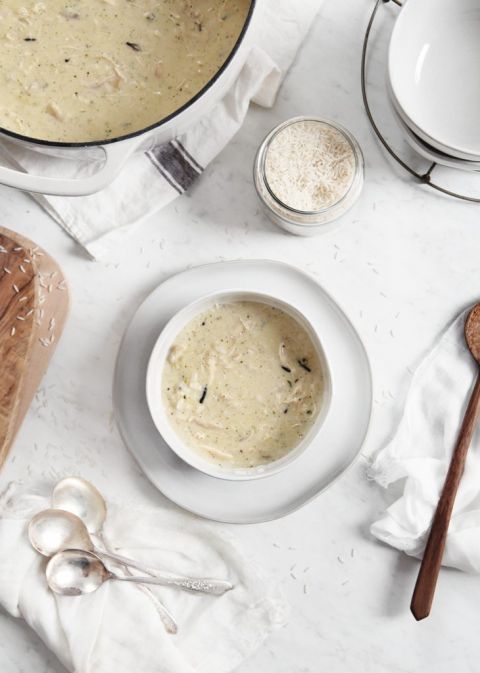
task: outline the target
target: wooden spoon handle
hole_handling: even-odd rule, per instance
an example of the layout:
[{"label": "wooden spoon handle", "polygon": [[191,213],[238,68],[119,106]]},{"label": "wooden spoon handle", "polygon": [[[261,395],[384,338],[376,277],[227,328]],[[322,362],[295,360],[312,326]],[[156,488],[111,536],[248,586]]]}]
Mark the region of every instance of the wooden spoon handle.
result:
[{"label": "wooden spoon handle", "polygon": [[475,427],[480,410],[480,374],[479,374],[472,392],[446,478],[433,520],[411,602],[411,610],[416,620],[421,620],[427,617],[430,612],[447,537],[448,529],[456,495],[464,469],[467,453]]}]

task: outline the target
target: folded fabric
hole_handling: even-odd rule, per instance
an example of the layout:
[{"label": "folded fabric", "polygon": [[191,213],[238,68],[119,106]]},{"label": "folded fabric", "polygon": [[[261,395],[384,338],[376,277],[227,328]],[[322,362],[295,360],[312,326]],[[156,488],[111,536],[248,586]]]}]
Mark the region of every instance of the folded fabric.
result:
[{"label": "folded fabric", "polygon": [[[107,257],[110,250],[133,226],[165,206],[191,186],[205,168],[229,142],[241,126],[251,101],[266,107],[273,105],[279,86],[312,22],[320,7],[322,0],[302,0],[298,3],[287,0],[258,0],[257,11],[261,13],[253,47],[235,83],[223,100],[174,142],[156,146],[151,151],[134,155],[111,185],[98,194],[86,197],[65,198],[36,195],[31,196],[95,258]],[[94,165],[47,156],[2,139],[0,146],[0,156],[4,164],[33,173],[75,177],[88,174],[96,170]]]},{"label": "folded fabric", "polygon": [[151,585],[151,589],[173,615],[179,624],[178,635],[166,634],[152,600],[134,584],[111,580],[94,593],[83,596],[59,596],[49,590],[45,577],[46,560],[33,550],[27,538],[27,524],[32,515],[49,506],[49,499],[43,496],[19,494],[17,486],[8,487],[0,502],[0,605],[14,617],[22,617],[72,673],[224,673],[234,669],[258,648],[273,628],[285,623],[286,605],[267,580],[248,562],[232,537],[222,529],[198,522],[194,517],[172,510],[139,510],[134,507],[110,505],[104,531],[104,538],[109,548],[154,567],[185,575],[218,577],[233,582],[234,589],[219,597]]},{"label": "folded fabric", "polygon": [[[388,508],[383,517],[372,525],[371,532],[378,539],[410,555],[420,557],[423,552],[429,528],[442,488],[468,400],[478,369],[466,346],[463,331],[466,314],[464,313],[454,321],[419,367],[412,380],[403,415],[393,438],[376,457],[370,469],[370,475],[382,486],[394,491],[401,482],[404,493]],[[465,470],[457,496],[449,529],[443,564],[472,572],[480,572],[480,433],[476,431],[468,455]]]}]

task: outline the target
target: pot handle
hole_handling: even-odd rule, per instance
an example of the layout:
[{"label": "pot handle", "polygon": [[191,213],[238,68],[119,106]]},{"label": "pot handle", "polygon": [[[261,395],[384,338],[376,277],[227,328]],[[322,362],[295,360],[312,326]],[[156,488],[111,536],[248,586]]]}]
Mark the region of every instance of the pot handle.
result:
[{"label": "pot handle", "polygon": [[109,145],[100,146],[105,154],[105,160],[98,171],[92,175],[76,178],[67,178],[44,176],[40,176],[14,169],[0,166],[0,184],[29,192],[58,196],[84,196],[96,193],[110,184],[118,174],[140,142],[138,138],[134,138]]}]

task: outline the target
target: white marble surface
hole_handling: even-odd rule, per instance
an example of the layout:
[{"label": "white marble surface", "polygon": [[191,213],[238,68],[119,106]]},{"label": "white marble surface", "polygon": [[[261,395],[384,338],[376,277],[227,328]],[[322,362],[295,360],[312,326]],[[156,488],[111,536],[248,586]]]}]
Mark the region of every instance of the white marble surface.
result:
[{"label": "white marble surface", "polygon": [[[112,422],[111,385],[116,351],[122,334],[138,302],[163,279],[187,266],[228,258],[268,257],[293,263],[315,275],[348,312],[365,341],[373,363],[376,393],[372,432],[361,459],[333,488],[303,510],[279,522],[234,529],[246,547],[283,586],[292,604],[290,625],[274,634],[262,650],[239,669],[239,673],[270,671],[277,673],[385,673],[465,673],[478,670],[480,643],[477,633],[480,579],[452,571],[442,571],[433,615],[424,623],[416,624],[407,610],[418,563],[370,539],[368,525],[384,506],[384,494],[365,478],[365,462],[390,432],[408,380],[409,370],[443,327],[462,307],[478,298],[480,229],[478,206],[456,202],[425,191],[389,163],[373,139],[362,108],[359,81],[359,61],[362,35],[372,1],[326,0],[320,16],[284,86],[275,110],[252,110],[243,130],[190,193],[141,227],[109,263],[90,263],[67,237],[27,196],[0,188],[0,223],[30,236],[49,249],[63,265],[70,282],[73,304],[69,323],[50,368],[0,478],[0,488],[13,479],[33,480],[68,473],[81,473],[107,492],[122,493],[127,500],[163,506],[163,497],[152,488],[122,444]],[[362,199],[337,231],[316,239],[298,239],[282,234],[261,216],[250,179],[254,151],[266,132],[279,121],[306,112],[338,119],[353,131],[365,151],[367,179]],[[20,623],[0,614],[0,668],[3,673],[64,673],[35,636]],[[397,10],[392,3],[381,8],[382,36],[375,40],[371,71],[373,97],[383,124],[392,127],[382,88],[386,33]]]}]

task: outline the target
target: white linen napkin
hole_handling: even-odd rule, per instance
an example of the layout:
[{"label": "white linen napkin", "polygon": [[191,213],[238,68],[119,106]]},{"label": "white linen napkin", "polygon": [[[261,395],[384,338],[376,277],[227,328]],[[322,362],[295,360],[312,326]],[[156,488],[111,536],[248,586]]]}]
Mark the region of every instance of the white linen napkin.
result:
[{"label": "white linen napkin", "polygon": [[[253,46],[235,83],[223,100],[206,116],[202,118],[175,142],[159,145],[149,152],[134,155],[114,182],[99,194],[86,197],[68,198],[32,195],[35,200],[75,239],[96,259],[107,257],[110,250],[135,225],[166,205],[191,186],[205,168],[229,142],[241,126],[251,101],[266,107],[272,106],[282,80],[321,5],[322,0],[259,0],[257,11],[262,12]],[[92,172],[95,167],[43,155],[2,139],[0,146],[0,157],[5,164],[34,173],[74,177]]]},{"label": "white linen napkin", "polygon": [[92,594],[77,597],[59,596],[50,592],[45,579],[45,560],[30,546],[27,536],[27,523],[33,514],[49,506],[49,499],[38,495],[19,494],[17,485],[7,489],[0,502],[0,605],[14,617],[23,617],[71,673],[226,673],[234,669],[262,643],[272,628],[285,623],[286,605],[269,583],[245,557],[232,537],[222,529],[198,522],[194,517],[173,510],[139,510],[134,507],[110,505],[104,531],[105,540],[109,548],[149,565],[184,575],[208,576],[233,581],[234,589],[219,597],[151,585],[151,589],[177,619],[180,631],[175,635],[167,635],[151,599],[134,584],[111,580]]},{"label": "white linen napkin", "polygon": [[[371,531],[374,536],[386,543],[413,556],[422,557],[430,524],[438,501],[469,397],[478,369],[465,344],[463,331],[466,313],[462,313],[447,329],[413,376],[403,415],[393,438],[378,454],[369,470],[370,476],[382,486],[392,491],[397,490],[400,483],[404,493],[388,508],[383,517],[372,525]],[[457,496],[449,529],[443,564],[469,572],[480,572],[480,432],[476,431],[468,455],[465,470]]]}]

